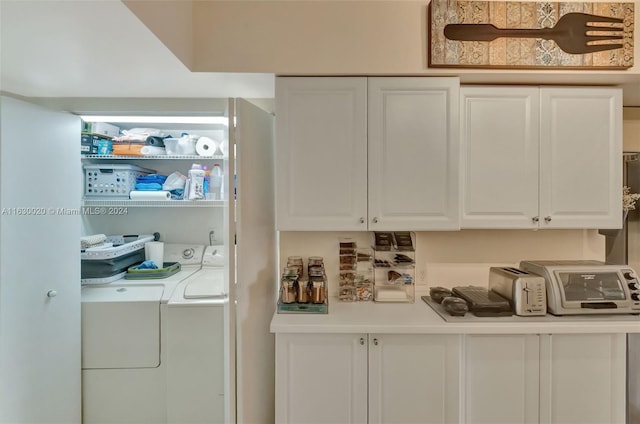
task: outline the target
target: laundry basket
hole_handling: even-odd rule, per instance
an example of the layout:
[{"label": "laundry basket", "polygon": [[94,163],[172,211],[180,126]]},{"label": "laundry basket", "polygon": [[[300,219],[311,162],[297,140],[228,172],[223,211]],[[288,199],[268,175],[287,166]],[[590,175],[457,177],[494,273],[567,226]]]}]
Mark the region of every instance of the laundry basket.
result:
[{"label": "laundry basket", "polygon": [[143,262],[145,258],[144,246],[146,242],[152,241],[157,237],[154,235],[138,235],[134,236],[120,235],[107,236],[105,243],[107,247],[98,247],[81,250],[81,284],[105,284],[123,278],[126,274],[127,269],[131,266]]}]

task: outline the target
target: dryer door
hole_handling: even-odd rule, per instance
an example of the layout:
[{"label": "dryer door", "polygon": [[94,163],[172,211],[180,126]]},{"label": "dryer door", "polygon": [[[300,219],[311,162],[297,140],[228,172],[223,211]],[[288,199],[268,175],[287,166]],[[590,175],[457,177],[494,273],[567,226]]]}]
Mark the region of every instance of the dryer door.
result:
[{"label": "dryer door", "polygon": [[147,286],[141,287],[130,286],[126,287],[83,287],[81,292],[82,300],[82,369],[156,368],[160,363],[160,302],[163,292],[163,286]]}]

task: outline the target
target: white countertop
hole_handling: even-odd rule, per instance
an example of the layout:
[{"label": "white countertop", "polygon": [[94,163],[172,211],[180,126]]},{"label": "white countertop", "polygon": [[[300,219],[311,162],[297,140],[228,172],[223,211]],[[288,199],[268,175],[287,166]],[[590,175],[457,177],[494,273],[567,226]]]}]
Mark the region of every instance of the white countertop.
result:
[{"label": "white countertop", "polygon": [[414,303],[388,303],[360,302],[354,303],[342,302],[335,298],[329,298],[328,314],[284,314],[274,313],[270,328],[272,333],[374,333],[397,334],[544,334],[559,333],[563,334],[576,333],[640,333],[640,315],[606,315],[568,316],[558,317],[551,315],[544,317],[507,317],[477,318],[468,313],[464,318],[456,322],[446,322],[428,305],[418,297]]}]

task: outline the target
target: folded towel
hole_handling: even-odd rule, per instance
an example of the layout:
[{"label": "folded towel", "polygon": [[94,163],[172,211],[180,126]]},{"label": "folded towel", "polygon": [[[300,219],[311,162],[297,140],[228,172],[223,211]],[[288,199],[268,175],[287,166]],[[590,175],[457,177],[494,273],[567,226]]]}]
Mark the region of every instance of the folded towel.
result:
[{"label": "folded towel", "polygon": [[144,183],[149,184],[153,183],[162,185],[167,180],[167,176],[163,175],[155,174],[151,174],[147,175],[143,175],[136,178],[136,183]]},{"label": "folded towel", "polygon": [[149,260],[145,260],[140,264],[134,267],[133,269],[139,270],[148,269],[159,269],[159,267],[153,261]]},{"label": "folded towel", "polygon": [[162,190],[162,184],[156,183],[136,183],[135,186],[135,190],[138,191],[158,191]]},{"label": "folded towel", "polygon": [[84,236],[80,238],[81,245],[81,249],[87,249],[85,248],[95,247],[100,245],[103,244],[107,237],[105,234],[96,234],[94,235]]}]

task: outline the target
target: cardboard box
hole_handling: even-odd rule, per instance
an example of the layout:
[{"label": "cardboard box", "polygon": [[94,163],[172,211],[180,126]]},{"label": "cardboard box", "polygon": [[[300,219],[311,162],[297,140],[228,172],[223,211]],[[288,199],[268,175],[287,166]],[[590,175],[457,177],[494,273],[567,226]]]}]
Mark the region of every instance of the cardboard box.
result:
[{"label": "cardboard box", "polygon": [[118,136],[120,132],[120,128],[114,125],[102,122],[88,122],[82,121],[82,132],[104,136],[111,138]]},{"label": "cardboard box", "polygon": [[[81,154],[93,155],[98,154],[112,154],[112,143],[110,138],[94,134],[82,133],[81,136]],[[105,151],[105,145],[107,146]]]}]

